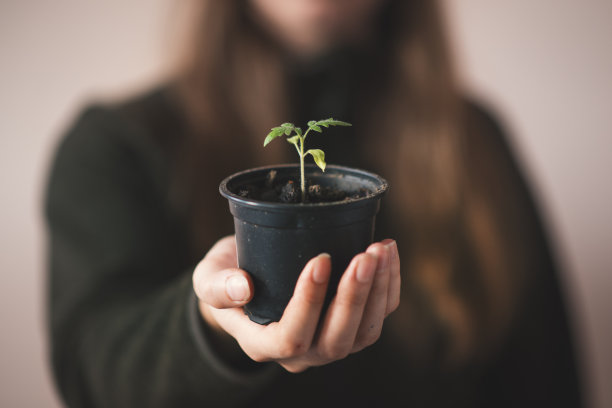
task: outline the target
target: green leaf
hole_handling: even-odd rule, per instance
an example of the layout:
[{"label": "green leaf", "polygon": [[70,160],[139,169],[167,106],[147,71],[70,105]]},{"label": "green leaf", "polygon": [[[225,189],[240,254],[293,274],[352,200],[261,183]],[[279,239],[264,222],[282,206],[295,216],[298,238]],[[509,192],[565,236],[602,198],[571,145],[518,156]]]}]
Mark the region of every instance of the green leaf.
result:
[{"label": "green leaf", "polygon": [[276,138],[284,134],[285,130],[281,127],[273,127],[267,136],[264,141],[264,147]]},{"label": "green leaf", "polygon": [[311,126],[316,125],[317,122],[313,120],[310,121],[306,124],[310,127],[313,127]]},{"label": "green leaf", "polygon": [[332,118],[330,118],[326,119],[320,120],[316,122],[316,125],[327,127],[332,126],[352,126],[350,123],[337,120],[336,120]]},{"label": "green leaf", "polygon": [[326,166],[325,159],[325,155],[323,151],[319,149],[310,149],[304,154],[306,155],[311,154],[314,159],[315,162],[319,168],[323,171],[325,171]]},{"label": "green leaf", "polygon": [[310,125],[310,129],[314,130],[321,133],[322,131],[321,127],[320,127],[316,125],[312,125],[311,127]]},{"label": "green leaf", "polygon": [[298,135],[297,135],[287,139],[286,138],[287,142],[288,142],[296,146],[297,148],[298,144],[299,140],[300,140],[300,136]]},{"label": "green leaf", "polygon": [[298,135],[293,136],[293,137],[286,139],[287,141],[288,142],[294,145],[299,156],[301,157],[301,153],[300,144],[301,137]]},{"label": "green leaf", "polygon": [[295,128],[294,124],[290,123],[284,123],[279,127],[282,128],[284,130],[284,134],[287,136],[288,136],[293,132]]}]

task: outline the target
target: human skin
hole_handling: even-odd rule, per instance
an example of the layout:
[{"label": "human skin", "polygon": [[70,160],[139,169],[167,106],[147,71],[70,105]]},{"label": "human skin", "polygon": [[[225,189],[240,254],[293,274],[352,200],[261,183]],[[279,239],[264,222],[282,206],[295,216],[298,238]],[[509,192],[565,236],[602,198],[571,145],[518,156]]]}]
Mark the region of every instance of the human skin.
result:
[{"label": "human skin", "polygon": [[371,33],[377,13],[387,0],[250,0],[250,5],[256,20],[285,46],[290,53],[306,59],[321,53],[330,48],[343,43],[361,43],[366,42]]},{"label": "human skin", "polygon": [[386,317],[399,306],[400,292],[400,262],[395,241],[387,240],[370,245],[366,251],[355,256],[340,280],[336,294],[325,314],[321,314],[331,270],[331,258],[325,253],[310,260],[299,276],[293,295],[280,320],[266,325],[260,325],[251,321],[241,309],[253,296],[253,283],[247,272],[237,268],[235,236],[228,236],[217,242],[195,269],[193,276],[193,286],[199,301],[200,312],[209,326],[213,328],[218,336],[228,341],[234,338],[244,353],[253,360],[259,362],[274,361],[290,372],[301,372],[310,367],[324,365],[343,358],[372,344],[378,340]]}]

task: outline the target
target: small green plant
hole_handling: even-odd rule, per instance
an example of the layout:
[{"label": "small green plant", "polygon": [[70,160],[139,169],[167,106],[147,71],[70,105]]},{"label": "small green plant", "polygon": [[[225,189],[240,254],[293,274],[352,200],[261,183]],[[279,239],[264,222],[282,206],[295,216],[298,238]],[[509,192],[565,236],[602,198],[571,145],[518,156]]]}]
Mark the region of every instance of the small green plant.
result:
[{"label": "small green plant", "polygon": [[284,135],[288,137],[286,141],[294,145],[298,153],[300,160],[301,192],[302,202],[305,202],[306,194],[304,168],[304,160],[306,155],[310,154],[319,168],[324,172],[326,167],[325,156],[323,151],[319,149],[310,149],[304,152],[304,146],[305,140],[310,131],[314,131],[322,133],[322,127],[328,128],[330,126],[353,126],[349,123],[330,118],[317,121],[312,120],[307,123],[308,127],[304,134],[300,128],[291,123],[284,123],[277,127],[272,128],[264,141],[264,147],[277,137]]}]

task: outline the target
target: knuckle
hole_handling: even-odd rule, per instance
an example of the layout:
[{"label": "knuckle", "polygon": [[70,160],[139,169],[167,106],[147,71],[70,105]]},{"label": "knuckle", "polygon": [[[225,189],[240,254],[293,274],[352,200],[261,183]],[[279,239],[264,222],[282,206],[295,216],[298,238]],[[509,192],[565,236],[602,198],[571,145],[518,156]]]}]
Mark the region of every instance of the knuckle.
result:
[{"label": "knuckle", "polygon": [[395,299],[391,301],[388,307],[387,314],[387,315],[393,312],[399,307],[399,303],[400,303],[399,299]]},{"label": "knuckle", "polygon": [[385,250],[384,245],[378,242],[376,242],[371,244],[370,244],[368,248],[366,249],[366,253],[379,253]]},{"label": "knuckle", "polygon": [[270,356],[258,349],[251,346],[249,342],[242,340],[237,340],[238,344],[244,353],[252,360],[258,363],[262,363],[267,362],[271,360]]},{"label": "knuckle", "polygon": [[279,338],[277,351],[280,359],[286,359],[300,356],[304,354],[308,351],[310,344],[303,340],[300,336],[285,326],[281,326],[280,334]]},{"label": "knuckle", "polygon": [[356,347],[360,349],[362,349],[372,345],[377,342],[380,337],[380,331],[376,330],[371,330],[361,336],[360,337],[356,342]]},{"label": "knuckle", "polygon": [[281,363],[280,365],[287,371],[294,374],[300,373],[306,370],[308,367],[304,365],[293,364],[289,364]]},{"label": "knuckle", "polygon": [[360,343],[355,343],[351,351],[351,353],[357,353],[361,351],[367,347],[367,346]]},{"label": "knuckle", "polygon": [[270,359],[266,357],[262,354],[258,353],[254,353],[248,352],[245,350],[245,355],[246,353],[248,357],[254,361],[259,363],[263,363],[269,361]]},{"label": "knuckle", "polygon": [[195,269],[192,275],[192,284],[194,291],[196,295],[199,299],[203,299],[204,295],[203,291],[202,276],[201,272],[200,271],[200,265],[198,265]]},{"label": "knuckle", "polygon": [[333,361],[340,360],[345,358],[349,355],[350,351],[350,347],[344,344],[329,345],[331,346],[322,347],[318,350],[318,354],[323,360],[328,361]]},{"label": "knuckle", "polygon": [[306,303],[310,305],[318,305],[322,303],[323,303],[325,294],[324,291],[310,290],[305,290],[300,293],[300,298]]},{"label": "knuckle", "polygon": [[306,352],[306,345],[302,342],[297,341],[293,340],[287,340],[287,339],[280,342],[278,348],[278,354],[280,359],[286,359],[296,357],[301,355]]},{"label": "knuckle", "polygon": [[213,286],[209,275],[201,271],[201,267],[198,266],[192,276],[193,289],[197,297],[204,302],[214,307],[219,307],[217,300],[215,295]]},{"label": "knuckle", "polygon": [[363,306],[366,302],[368,293],[363,291],[353,291],[353,292],[341,294],[339,293],[337,300],[340,306],[351,308],[359,308]]},{"label": "knuckle", "polygon": [[194,287],[194,289],[198,298],[205,303],[210,305],[217,308],[216,300],[214,296],[212,296],[212,291],[209,283],[204,279],[199,279],[197,283]]}]

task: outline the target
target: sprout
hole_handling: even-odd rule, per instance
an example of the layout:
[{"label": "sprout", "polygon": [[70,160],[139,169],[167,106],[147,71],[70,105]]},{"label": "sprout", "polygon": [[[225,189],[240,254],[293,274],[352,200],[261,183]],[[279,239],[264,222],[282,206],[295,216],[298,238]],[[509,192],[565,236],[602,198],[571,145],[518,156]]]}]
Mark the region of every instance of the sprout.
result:
[{"label": "sprout", "polygon": [[310,154],[319,168],[324,172],[326,166],[325,159],[325,155],[323,151],[319,149],[310,149],[304,152],[304,143],[308,133],[313,130],[322,134],[322,127],[328,128],[330,126],[352,126],[348,123],[331,118],[317,121],[312,120],[308,122],[308,129],[303,134],[301,128],[297,127],[291,123],[284,123],[277,127],[271,129],[264,142],[264,147],[277,137],[284,135],[288,137],[287,141],[295,146],[300,158],[301,192],[302,202],[305,202],[306,194],[304,168],[304,157]]}]

